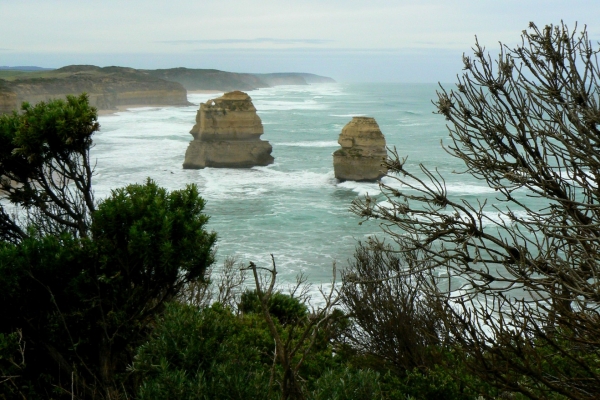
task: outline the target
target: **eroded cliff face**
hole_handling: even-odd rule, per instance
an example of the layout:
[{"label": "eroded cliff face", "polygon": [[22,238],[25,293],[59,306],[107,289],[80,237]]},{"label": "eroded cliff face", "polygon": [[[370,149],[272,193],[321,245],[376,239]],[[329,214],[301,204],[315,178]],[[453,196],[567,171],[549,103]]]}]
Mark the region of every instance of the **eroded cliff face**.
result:
[{"label": "eroded cliff face", "polygon": [[271,164],[274,160],[271,154],[272,148],[269,142],[261,140],[260,136],[264,133],[262,123],[250,98],[246,93],[239,91],[233,91],[225,94],[219,98],[202,103],[196,117],[196,123],[190,132],[194,138],[188,147],[183,165],[187,169],[198,169],[208,167],[233,168],[246,168]]},{"label": "eroded cliff face", "polygon": [[18,109],[17,95],[13,92],[0,92],[0,114],[13,112],[11,111]]},{"label": "eroded cliff face", "polygon": [[137,105],[188,105],[187,96],[187,91],[179,85],[173,88],[170,81],[163,84],[149,85],[136,85],[132,82],[109,82],[63,82],[51,85],[22,84],[13,88],[17,98],[17,104],[27,101],[32,104],[56,98],[64,98],[68,95],[78,95],[86,91],[91,105],[99,109],[114,109],[118,106]]},{"label": "eroded cliff face", "polygon": [[335,177],[340,180],[367,181],[374,181],[379,179],[384,176],[387,171],[382,165],[387,155],[386,144],[385,139],[377,123],[374,118],[366,117],[355,117],[343,128],[337,142],[343,147],[333,153],[333,160]]},{"label": "eroded cliff face", "polygon": [[150,106],[173,105],[191,105],[187,101],[186,90],[218,90],[223,91],[250,90],[278,85],[304,85],[312,83],[335,82],[331,78],[305,73],[283,73],[261,74],[235,73],[210,69],[196,69],[178,68],[154,70],[140,70],[124,67],[99,67],[91,65],[72,65],[53,70],[30,71],[19,76],[0,80],[0,114],[20,108],[22,102],[26,101],[32,104],[56,98],[63,98],[67,95],[80,95],[83,91],[88,94],[91,105],[100,110],[114,110],[120,106],[146,105]]},{"label": "eroded cliff face", "polygon": [[100,110],[108,110],[115,109],[119,106],[138,105],[189,105],[186,89],[179,83],[165,81],[148,75],[135,69],[118,67],[111,67],[101,68],[93,66],[69,66],[47,73],[45,77],[21,78],[10,81],[4,81],[0,88],[0,112],[9,112],[20,107],[21,103],[26,101],[32,104],[57,98],[63,98],[67,95],[79,95],[83,92],[88,93],[90,104]]}]

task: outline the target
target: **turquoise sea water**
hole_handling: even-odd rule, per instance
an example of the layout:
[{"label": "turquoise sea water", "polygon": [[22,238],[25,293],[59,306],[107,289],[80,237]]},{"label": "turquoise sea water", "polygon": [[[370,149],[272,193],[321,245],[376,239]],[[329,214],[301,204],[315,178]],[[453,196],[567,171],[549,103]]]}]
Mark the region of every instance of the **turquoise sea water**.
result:
[{"label": "turquoise sea water", "polygon": [[97,159],[95,190],[97,198],[105,197],[112,189],[151,178],[169,189],[179,189],[190,183],[196,183],[207,202],[206,212],[211,216],[209,228],[218,233],[218,255],[221,260],[228,255],[234,255],[245,264],[251,261],[264,266],[270,265],[270,253],[275,256],[281,281],[292,282],[299,272],[304,272],[312,282],[329,282],[331,275],[331,266],[334,261],[342,268],[352,256],[357,242],[381,231],[375,222],[359,225],[359,218],[348,211],[352,200],[367,193],[374,194],[379,192],[377,183],[338,182],[333,176],[332,153],[339,147],[337,140],[343,126],[357,115],[375,117],[389,145],[397,147],[399,155],[408,156],[407,167],[416,170],[419,162],[438,170],[445,176],[449,194],[472,201],[482,198],[493,198],[493,192],[484,184],[453,173],[461,168],[461,163],[443,151],[440,142],[448,137],[444,118],[436,114],[431,100],[436,98],[436,84],[321,84],[305,86],[282,86],[249,92],[262,120],[265,132],[262,138],[273,145],[274,165],[246,169],[224,169],[182,170],[182,164],[199,104],[220,94],[188,95],[194,106],[133,109],[100,118],[101,130],[96,136],[92,156]]}]

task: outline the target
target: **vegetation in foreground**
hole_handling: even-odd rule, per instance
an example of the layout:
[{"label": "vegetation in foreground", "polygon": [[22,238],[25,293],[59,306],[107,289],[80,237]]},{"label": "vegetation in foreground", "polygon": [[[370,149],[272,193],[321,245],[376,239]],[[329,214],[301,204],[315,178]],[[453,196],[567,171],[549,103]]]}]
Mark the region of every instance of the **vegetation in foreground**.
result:
[{"label": "vegetation in foreground", "polygon": [[453,91],[440,90],[435,105],[448,122],[450,137],[447,152],[465,163],[465,173],[484,182],[498,194],[492,204],[473,203],[448,197],[443,177],[421,165],[421,172],[410,171],[396,153],[385,163],[398,184],[381,186],[387,204],[383,207],[370,198],[355,202],[353,210],[364,218],[380,218],[392,247],[374,239],[369,249],[387,255],[401,254],[402,268],[383,256],[390,269],[409,276],[421,286],[420,295],[437,306],[436,319],[451,340],[457,358],[478,378],[504,391],[536,399],[556,398],[591,399],[600,396],[600,313],[598,290],[600,267],[600,193],[597,186],[600,181],[600,95],[598,59],[586,31],[570,30],[563,24],[540,29],[531,22],[530,29],[522,34],[522,45],[512,49],[502,46],[497,60],[493,61],[478,42],[474,48],[474,58],[464,56],[465,72]]},{"label": "vegetation in foreground", "polygon": [[[385,162],[391,174],[410,190],[382,184],[386,206],[381,208],[373,197],[356,202],[352,209],[364,218],[381,218],[389,243],[374,239],[359,245],[354,258],[337,286],[335,268],[332,288],[313,306],[309,301],[310,288],[302,278],[286,292],[277,287],[275,259],[271,266],[239,266],[229,259],[220,274],[210,274],[216,235],[205,230],[204,204],[195,186],[169,193],[151,181],[115,190],[107,200],[94,201],[89,151],[98,120],[85,95],[24,107],[22,112],[0,117],[0,305],[0,398],[151,399],[222,399],[474,399],[478,398],[597,399],[600,389],[598,282],[600,153],[598,64],[585,32],[569,31],[564,25],[539,29],[532,24],[520,48],[503,50],[495,65],[477,44],[474,59],[465,58],[465,74],[454,92],[440,91],[437,106],[449,122],[453,145],[447,150],[464,161],[468,172],[498,190],[499,200],[525,209],[525,217],[496,205],[503,219],[489,221],[482,206],[449,199],[442,180],[422,166],[422,176],[409,172],[395,153]],[[517,199],[518,189],[548,204],[543,210],[531,209]],[[527,295],[516,299],[513,289],[518,287]]]}]

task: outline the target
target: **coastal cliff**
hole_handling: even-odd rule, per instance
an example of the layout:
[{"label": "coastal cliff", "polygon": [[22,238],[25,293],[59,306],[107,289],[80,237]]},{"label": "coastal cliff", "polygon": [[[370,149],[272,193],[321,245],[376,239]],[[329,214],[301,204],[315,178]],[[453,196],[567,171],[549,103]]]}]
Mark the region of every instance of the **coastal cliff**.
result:
[{"label": "coastal cliff", "polygon": [[17,97],[16,93],[12,92],[8,87],[4,81],[0,79],[0,114],[9,113],[13,110],[17,108],[16,105],[18,104]]},{"label": "coastal cliff", "polygon": [[210,69],[196,69],[180,68],[149,70],[141,70],[123,67],[99,67],[91,65],[72,65],[53,70],[31,67],[21,70],[4,68],[0,70],[0,113],[7,113],[20,108],[22,102],[36,103],[54,98],[63,98],[69,94],[78,95],[85,91],[89,95],[90,104],[100,110],[114,110],[121,106],[136,106],[189,105],[186,91],[203,90],[214,90],[227,92],[237,90],[252,90],[280,85],[304,85],[315,83],[336,82],[331,78],[305,73],[280,73],[262,74],[234,73]]},{"label": "coastal cliff", "polygon": [[342,148],[333,153],[333,160],[335,177],[340,180],[367,181],[372,181],[377,180],[384,176],[387,171],[385,167],[382,165],[387,155],[385,138],[374,118],[366,117],[353,117],[353,119],[343,128],[338,140]]},{"label": "coastal cliff", "polygon": [[101,110],[108,110],[115,109],[119,106],[138,105],[189,105],[186,89],[180,84],[159,79],[148,75],[135,69],[120,67],[101,67],[81,65],[64,67],[56,70],[30,73],[18,76],[11,80],[0,80],[0,112],[9,112],[20,107],[22,102],[36,103],[54,98],[62,98],[68,95],[78,95],[85,91],[88,95],[91,105]]},{"label": "coastal cliff", "polygon": [[179,83],[189,91],[200,90],[216,90],[228,92],[237,90],[246,91],[269,87],[271,86],[255,75],[243,73],[234,73],[212,69],[201,69],[173,68],[170,69],[144,70],[144,72],[154,77],[165,80]]},{"label": "coastal cliff", "polygon": [[196,118],[196,123],[190,132],[194,138],[190,143],[186,152],[183,168],[188,169],[199,169],[207,167],[234,168],[246,168],[271,164],[274,160],[271,154],[272,148],[268,141],[264,141],[259,138],[264,132],[262,123],[250,98],[246,93],[239,91],[226,93],[221,97],[213,99],[201,104]]},{"label": "coastal cliff", "polygon": [[211,69],[201,69],[174,68],[170,69],[146,70],[143,71],[154,77],[166,80],[180,83],[188,90],[209,90],[232,91],[238,90],[245,91],[281,85],[307,85],[313,83],[336,83],[332,78],[306,73],[275,73],[261,74],[235,73]]}]

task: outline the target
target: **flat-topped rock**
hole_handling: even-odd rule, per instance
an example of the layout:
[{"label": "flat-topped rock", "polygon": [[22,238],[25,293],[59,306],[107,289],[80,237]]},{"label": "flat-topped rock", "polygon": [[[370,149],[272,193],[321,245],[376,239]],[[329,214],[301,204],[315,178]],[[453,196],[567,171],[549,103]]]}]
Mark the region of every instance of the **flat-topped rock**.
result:
[{"label": "flat-topped rock", "polygon": [[368,117],[354,117],[343,129],[337,142],[343,147],[333,153],[333,160],[335,177],[340,180],[367,181],[374,181],[379,179],[384,176],[387,171],[383,164],[387,155],[385,138],[374,118]]},{"label": "flat-topped rock", "polygon": [[246,168],[254,166],[263,166],[273,163],[272,148],[268,141],[264,141],[259,138],[264,132],[263,126],[250,97],[246,93],[239,91],[234,91],[201,104],[196,117],[196,123],[190,132],[194,138],[187,149],[183,166],[187,169],[196,169],[208,167],[233,168]]}]

